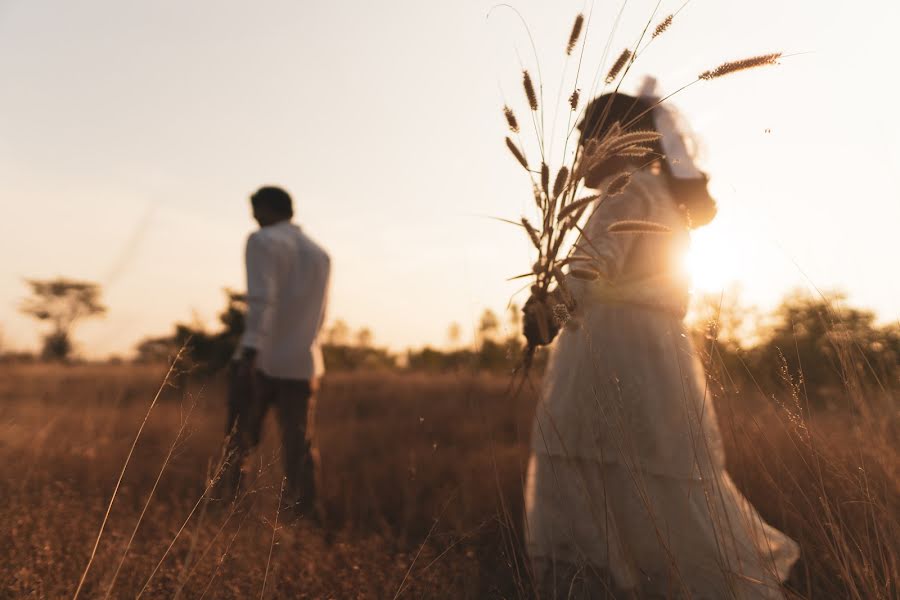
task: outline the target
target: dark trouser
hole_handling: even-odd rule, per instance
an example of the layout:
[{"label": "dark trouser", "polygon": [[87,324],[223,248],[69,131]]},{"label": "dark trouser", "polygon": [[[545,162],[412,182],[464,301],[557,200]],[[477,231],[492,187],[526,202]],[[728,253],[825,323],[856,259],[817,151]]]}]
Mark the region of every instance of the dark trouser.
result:
[{"label": "dark trouser", "polygon": [[315,506],[317,452],[312,443],[314,404],[310,381],[274,378],[257,371],[251,375],[241,375],[233,363],[229,369],[226,465],[223,469],[222,480],[224,492],[233,496],[238,492],[243,464],[249,452],[259,444],[264,419],[269,407],[274,405],[280,429],[286,481],[284,499],[300,513],[313,513]]}]

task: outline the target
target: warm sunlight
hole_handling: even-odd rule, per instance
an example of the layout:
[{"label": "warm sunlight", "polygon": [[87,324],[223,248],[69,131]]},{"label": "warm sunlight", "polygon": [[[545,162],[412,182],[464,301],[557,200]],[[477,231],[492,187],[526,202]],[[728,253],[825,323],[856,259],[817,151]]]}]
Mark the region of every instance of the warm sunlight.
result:
[{"label": "warm sunlight", "polygon": [[702,229],[693,233],[691,247],[685,257],[685,264],[692,281],[692,287],[696,293],[710,293],[719,292],[734,283],[747,286],[745,260],[747,248],[743,247],[740,240],[729,240],[725,232],[713,224],[706,230]]},{"label": "warm sunlight", "polygon": [[439,600],[587,598],[900,599],[900,450],[900,279],[894,274],[900,206],[900,119],[893,116],[900,2],[621,0],[312,1],[284,0],[0,0],[0,355],[0,598],[390,598]]}]

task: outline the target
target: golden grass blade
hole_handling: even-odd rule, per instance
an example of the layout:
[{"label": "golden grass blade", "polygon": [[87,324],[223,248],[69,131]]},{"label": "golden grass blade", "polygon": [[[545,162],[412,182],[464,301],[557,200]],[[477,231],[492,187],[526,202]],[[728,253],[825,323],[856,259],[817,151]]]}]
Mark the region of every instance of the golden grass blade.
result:
[{"label": "golden grass blade", "polygon": [[513,281],[530,277],[534,277],[536,273],[532,272],[530,272],[507,278],[506,282],[507,281]]},{"label": "golden grass blade", "polygon": [[576,18],[571,31],[566,49],[566,55],[571,55],[580,37],[584,22],[584,15],[579,13]]},{"label": "golden grass blade", "polygon": [[182,421],[178,431],[169,449],[141,511],[113,575],[106,592],[104,598],[109,598],[114,588],[122,567],[127,557],[132,544],[141,525],[151,502],[155,494],[161,479],[178,444],[181,439],[197,401],[195,399],[191,405],[186,416]]},{"label": "golden grass blade", "polygon": [[233,458],[223,452],[218,465],[212,477],[208,479],[206,487],[191,509],[162,555],[141,589],[135,598],[139,600],[147,589],[190,521],[197,510],[206,500],[210,492],[221,476],[227,460]]},{"label": "golden grass blade", "polygon": [[266,565],[265,572],[261,588],[260,596],[260,600],[264,599],[267,579],[270,568],[271,561],[275,543],[276,535],[279,529],[278,524],[282,499],[286,480],[286,477],[282,477],[281,487],[276,508],[275,520],[274,522],[268,557]]},{"label": "golden grass blade", "polygon": [[522,166],[524,168],[528,171],[528,164],[526,158],[522,152],[508,136],[505,139],[507,147],[516,159]]},{"label": "golden grass blade", "polygon": [[615,234],[647,233],[662,234],[667,234],[672,232],[671,228],[665,225],[655,222],[640,220],[624,220],[608,225],[607,232]]},{"label": "golden grass blade", "polygon": [[782,52],[777,52],[724,63],[713,69],[705,71],[698,76],[701,80],[711,80],[740,71],[765,66],[777,64],[777,60],[782,56]]},{"label": "golden grass blade", "polygon": [[138,441],[152,411],[169,381],[187,346],[187,341],[181,348],[172,362],[157,392],[152,401],[136,434],[121,470],[95,541],[91,554],[73,596],[73,600],[77,600],[93,562],[113,505],[122,482],[125,473]]},{"label": "golden grass blade", "polygon": [[632,56],[632,51],[626,47],[613,64],[605,80],[607,84],[611,84],[618,76],[628,61]]}]

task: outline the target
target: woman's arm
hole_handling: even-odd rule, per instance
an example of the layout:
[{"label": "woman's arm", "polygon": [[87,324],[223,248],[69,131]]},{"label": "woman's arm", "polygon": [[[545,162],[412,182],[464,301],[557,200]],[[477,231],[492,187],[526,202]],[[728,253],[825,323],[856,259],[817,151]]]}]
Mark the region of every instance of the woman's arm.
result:
[{"label": "woman's arm", "polygon": [[582,235],[577,242],[577,254],[591,257],[604,280],[614,282],[620,275],[633,246],[640,236],[632,234],[617,234],[608,232],[609,226],[617,222],[628,220],[651,220],[651,200],[647,192],[639,182],[632,181],[621,194],[604,198],[596,208],[587,221]]}]

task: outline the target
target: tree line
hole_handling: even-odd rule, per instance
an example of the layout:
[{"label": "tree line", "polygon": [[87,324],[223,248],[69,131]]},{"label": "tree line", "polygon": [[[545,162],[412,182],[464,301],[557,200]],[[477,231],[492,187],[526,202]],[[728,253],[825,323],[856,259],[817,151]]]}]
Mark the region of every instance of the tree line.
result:
[{"label": "tree line", "polygon": [[[849,387],[871,385],[890,391],[900,386],[900,324],[879,325],[873,312],[847,305],[845,296],[835,293],[817,296],[796,292],[787,295],[773,312],[764,316],[738,302],[735,295],[703,298],[696,302],[693,319],[695,342],[711,373],[724,386],[751,385],[764,393],[787,386],[803,394],[813,404],[825,406],[828,398]],[[372,332],[367,327],[354,331],[342,320],[334,321],[323,333],[323,354],[329,371],[396,369],[437,372],[458,370],[513,371],[522,354],[520,308],[511,304],[503,317],[487,309],[481,314],[473,341],[462,343],[460,325],[450,324],[445,347],[428,346],[399,353],[374,345]],[[135,348],[136,362],[162,362],[170,360],[183,346],[186,366],[200,376],[212,375],[229,363],[243,331],[247,307],[245,295],[226,289],[224,309],[219,313],[217,327],[211,330],[199,324],[176,323],[170,334],[142,339]],[[26,280],[31,292],[19,309],[45,325],[40,360],[70,361],[74,353],[73,332],[81,321],[105,315],[101,286],[96,283],[60,278],[49,280]],[[545,352],[535,361],[538,372],[547,358]]]}]

